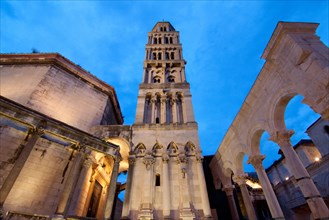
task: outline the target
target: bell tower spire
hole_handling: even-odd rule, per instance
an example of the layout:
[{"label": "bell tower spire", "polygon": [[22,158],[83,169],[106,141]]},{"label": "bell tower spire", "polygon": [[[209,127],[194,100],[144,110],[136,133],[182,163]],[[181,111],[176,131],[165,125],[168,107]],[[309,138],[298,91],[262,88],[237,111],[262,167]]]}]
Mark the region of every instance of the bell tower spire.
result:
[{"label": "bell tower spire", "polygon": [[179,33],[169,22],[158,22],[148,34],[148,40],[146,46],[146,52],[143,71],[143,81],[140,85],[140,91],[138,101],[135,124],[164,124],[177,123],[181,124],[189,122],[194,122],[194,117],[192,107],[189,85],[186,80],[185,71],[185,66],[186,62],[183,58],[182,45],[180,42]]},{"label": "bell tower spire", "polygon": [[202,165],[202,155],[198,135],[198,127],[194,117],[191,98],[190,87],[185,78],[185,60],[183,59],[182,48],[179,37],[179,32],[168,22],[163,21],[156,24],[148,34],[145,59],[143,69],[143,79],[139,87],[138,99],[135,122],[132,126],[132,145],[129,159],[128,180],[122,215],[122,219],[181,219],[185,220],[209,218],[211,215]]}]

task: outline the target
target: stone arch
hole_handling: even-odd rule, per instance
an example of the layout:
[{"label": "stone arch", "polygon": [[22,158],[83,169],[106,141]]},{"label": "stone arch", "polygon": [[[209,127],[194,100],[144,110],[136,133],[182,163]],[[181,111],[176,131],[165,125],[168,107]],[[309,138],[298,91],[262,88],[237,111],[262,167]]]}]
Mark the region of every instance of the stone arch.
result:
[{"label": "stone arch", "polygon": [[251,155],[259,155],[260,153],[260,140],[262,136],[265,131],[265,129],[262,129],[261,128],[257,129],[257,130],[253,132],[252,136],[250,138],[250,146],[249,150],[251,151],[250,154]]},{"label": "stone arch", "polygon": [[244,156],[247,154],[244,152],[240,152],[236,155],[235,160],[236,171],[239,173],[243,173],[244,171],[243,162]]},{"label": "stone arch", "polygon": [[223,175],[226,177],[231,177],[235,170],[236,170],[234,164],[235,163],[231,163],[233,162],[229,160],[225,160],[224,162],[223,160]]},{"label": "stone arch", "polygon": [[173,142],[170,142],[167,148],[167,153],[168,151],[169,156],[177,156],[179,153],[178,148],[176,143],[172,141]]},{"label": "stone arch", "polygon": [[120,154],[122,158],[122,160],[120,163],[119,172],[128,170],[129,165],[128,160],[129,152],[131,149],[130,145],[129,140],[126,139],[121,137],[108,137],[104,140],[107,142],[109,142],[111,143],[119,146],[120,148]]},{"label": "stone arch", "polygon": [[299,93],[292,91],[284,91],[284,93],[278,93],[278,95],[273,97],[274,98],[272,103],[274,103],[272,105],[269,113],[272,114],[272,117],[269,117],[274,121],[270,121],[269,123],[273,130],[285,130],[286,128],[284,117],[285,111],[287,106],[291,99],[295,97]]}]

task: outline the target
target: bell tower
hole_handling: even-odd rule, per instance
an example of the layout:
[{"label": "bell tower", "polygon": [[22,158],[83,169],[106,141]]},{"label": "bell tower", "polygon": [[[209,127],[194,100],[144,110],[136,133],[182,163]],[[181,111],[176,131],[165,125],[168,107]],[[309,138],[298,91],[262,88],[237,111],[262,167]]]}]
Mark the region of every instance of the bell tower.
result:
[{"label": "bell tower", "polygon": [[211,218],[210,209],[206,187],[202,165],[202,155],[198,135],[198,127],[194,117],[189,83],[186,81],[185,68],[186,62],[183,57],[179,34],[169,22],[158,22],[148,34],[142,81],[139,87],[137,107],[135,122],[132,126],[132,147],[130,153],[127,185],[122,215],[122,219],[198,219]]}]

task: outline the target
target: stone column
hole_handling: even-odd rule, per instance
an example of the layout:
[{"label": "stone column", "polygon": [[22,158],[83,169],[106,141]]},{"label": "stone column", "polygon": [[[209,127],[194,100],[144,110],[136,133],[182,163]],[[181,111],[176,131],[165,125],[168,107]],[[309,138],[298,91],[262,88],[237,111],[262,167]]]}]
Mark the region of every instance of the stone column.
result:
[{"label": "stone column", "polygon": [[112,170],[110,182],[108,186],[106,196],[107,194],[106,203],[106,204],[104,212],[104,219],[106,220],[111,219],[112,210],[113,208],[114,200],[117,199],[115,194],[116,194],[117,183],[118,171],[119,171],[120,157],[115,157],[117,158],[113,158],[114,160],[113,170]]},{"label": "stone column", "polygon": [[237,174],[239,175],[234,175],[233,180],[235,182],[239,185],[242,195],[244,204],[245,205],[248,217],[249,220],[257,220],[257,216],[255,212],[254,207],[247,188],[246,181],[247,174]]},{"label": "stone column", "polygon": [[300,160],[297,154],[293,148],[290,142],[290,138],[294,132],[286,130],[284,131],[277,131],[271,135],[271,140],[277,143],[282,151],[286,159],[288,171],[294,176],[301,191],[305,199],[306,200],[314,218],[315,219],[322,219],[329,218],[329,210],[314,183],[307,171]]},{"label": "stone column", "polygon": [[187,115],[186,108],[187,110],[186,103],[184,97],[182,97],[182,103],[183,117],[183,123],[187,123]]},{"label": "stone column", "polygon": [[265,156],[263,155],[253,155],[255,156],[250,156],[248,160],[247,161],[248,164],[252,164],[255,169],[259,179],[260,180],[263,191],[273,219],[284,219],[284,216],[282,211],[275,194],[262,164],[263,159],[264,160]]},{"label": "stone column", "polygon": [[155,97],[152,97],[151,100],[151,123],[150,121],[151,124],[155,123],[155,109],[156,101]]},{"label": "stone column", "polygon": [[196,157],[197,163],[197,170],[199,182],[200,187],[200,191],[202,200],[202,204],[204,216],[206,218],[211,218],[211,213],[207,190],[206,185],[204,173],[202,164],[203,158],[202,156],[198,156]]},{"label": "stone column", "polygon": [[131,199],[131,189],[133,185],[133,179],[132,177],[134,172],[134,168],[136,160],[136,156],[134,155],[129,155],[128,159],[129,165],[128,172],[128,176],[126,184],[127,184],[126,187],[124,201],[122,212],[122,219],[127,219],[129,218],[129,214]]},{"label": "stone column", "polygon": [[84,192],[88,186],[91,174],[91,168],[93,163],[92,158],[88,156],[83,163],[83,166],[76,186],[75,189],[72,200],[71,200],[68,212],[69,217],[70,216],[82,216],[83,210],[83,205],[85,201],[85,199],[82,192]]},{"label": "stone column", "polygon": [[225,191],[227,198],[230,209],[232,220],[239,220],[239,216],[236,205],[233,193],[234,187],[233,185],[225,185],[222,190]]},{"label": "stone column", "polygon": [[188,160],[185,155],[180,155],[179,157],[179,161],[181,165],[181,184],[180,189],[182,196],[181,194],[182,205],[181,203],[180,217],[182,220],[186,219],[191,220],[189,219],[194,219],[195,216],[191,209],[190,204],[191,203],[190,198],[188,180],[188,172],[187,174],[188,168]]},{"label": "stone column", "polygon": [[160,123],[162,124],[166,123],[166,105],[165,107],[166,103],[166,97],[162,98],[161,99],[161,106],[160,119]]},{"label": "stone column", "polygon": [[145,171],[144,182],[143,189],[144,187],[142,198],[142,203],[140,212],[138,216],[139,219],[153,219],[153,211],[151,194],[152,186],[151,187],[153,168],[153,164],[155,161],[154,157],[152,156],[150,152],[147,152],[145,156],[144,155],[143,164],[144,162],[146,168]]},{"label": "stone column", "polygon": [[0,190],[0,207],[2,207],[6,199],[10,192],[26,162],[32,150],[39,138],[43,133],[43,129],[41,128],[35,128],[37,129],[33,129],[29,130],[27,137],[23,141],[20,146],[21,150],[22,149],[10,173],[9,173]]},{"label": "stone column", "polygon": [[170,188],[169,175],[169,171],[168,166],[169,156],[165,153],[162,158],[163,162],[163,178],[162,176],[163,182],[163,214],[164,218],[170,219]]},{"label": "stone column", "polygon": [[172,111],[173,123],[177,123],[177,107],[176,100],[177,99],[173,98],[171,104],[172,102]]},{"label": "stone column", "polygon": [[56,213],[54,218],[57,219],[63,217],[68,208],[72,194],[73,194],[74,188],[78,179],[80,172],[81,164],[82,166],[83,157],[81,152],[76,152],[74,156],[74,159],[71,166],[70,171],[67,175],[65,183],[60,198],[57,209],[56,208]]}]

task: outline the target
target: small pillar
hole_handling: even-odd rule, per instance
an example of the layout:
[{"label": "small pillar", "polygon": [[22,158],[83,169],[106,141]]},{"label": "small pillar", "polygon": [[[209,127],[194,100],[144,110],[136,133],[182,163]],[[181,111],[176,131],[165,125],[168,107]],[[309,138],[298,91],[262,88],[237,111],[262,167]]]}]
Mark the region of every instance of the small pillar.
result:
[{"label": "small pillar", "polygon": [[136,156],[134,155],[129,155],[128,159],[129,165],[128,172],[127,185],[125,194],[123,207],[122,212],[122,219],[128,219],[129,217],[129,212],[131,200],[131,189],[133,184],[133,180],[132,176],[133,176],[136,159]]},{"label": "small pillar", "polygon": [[300,160],[297,154],[293,148],[290,142],[290,137],[295,133],[292,131],[285,130],[283,131],[277,131],[271,135],[270,139],[278,144],[284,155],[286,159],[288,171],[294,176],[301,191],[305,199],[306,200],[314,218],[315,219],[324,219],[329,218],[329,210],[310,176]]},{"label": "small pillar", "polygon": [[172,107],[172,119],[173,121],[171,122],[176,123],[177,123],[177,105],[176,100],[174,97],[171,101]]},{"label": "small pillar", "polygon": [[244,204],[245,204],[246,209],[248,217],[249,220],[257,220],[257,216],[255,212],[254,207],[247,188],[246,181],[247,174],[237,174],[239,175],[234,175],[233,180],[235,182],[239,185],[242,195]]},{"label": "small pillar", "polygon": [[120,157],[115,157],[117,158],[113,158],[114,160],[113,170],[112,170],[110,182],[108,186],[106,196],[107,194],[106,203],[106,204],[104,212],[104,219],[106,220],[111,219],[111,216],[113,209],[114,200],[118,198],[116,198],[117,178],[119,169],[120,159]]},{"label": "small pillar", "polygon": [[250,156],[248,160],[247,161],[248,164],[252,164],[255,169],[261,184],[263,191],[264,194],[269,208],[273,219],[284,219],[284,216],[278,201],[272,187],[264,169],[262,162],[266,156],[262,155],[253,155],[255,156]]},{"label": "small pillar", "polygon": [[161,99],[161,103],[160,118],[160,123],[162,124],[166,123],[166,106],[165,108],[166,102],[166,97],[162,97]]},{"label": "small pillar", "polygon": [[239,220],[239,216],[236,205],[233,193],[234,187],[233,185],[226,185],[221,189],[224,191],[225,191],[227,198],[230,209],[232,220]]}]

